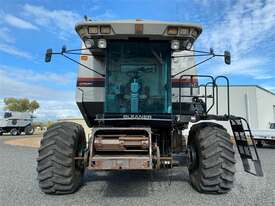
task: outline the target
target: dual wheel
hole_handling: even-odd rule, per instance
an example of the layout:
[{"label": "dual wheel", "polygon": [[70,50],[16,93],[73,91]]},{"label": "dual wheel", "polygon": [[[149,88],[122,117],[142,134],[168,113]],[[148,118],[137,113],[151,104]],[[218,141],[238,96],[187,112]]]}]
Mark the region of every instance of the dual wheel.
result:
[{"label": "dual wheel", "polygon": [[228,133],[225,128],[218,124],[206,122],[193,125],[189,133],[188,142],[190,161],[188,169],[192,186],[198,191],[202,193],[220,194],[229,192],[233,186],[235,170],[235,160],[233,144]]},{"label": "dual wheel", "polygon": [[[24,129],[24,133],[27,135],[32,135],[34,132],[34,128],[30,125],[28,126]],[[10,130],[10,134],[13,136],[20,135],[21,134],[21,130],[16,128],[14,128]]]},{"label": "dual wheel", "polygon": [[15,128],[14,128],[10,130],[10,134],[13,136],[20,135],[21,134],[20,130],[19,130]]}]

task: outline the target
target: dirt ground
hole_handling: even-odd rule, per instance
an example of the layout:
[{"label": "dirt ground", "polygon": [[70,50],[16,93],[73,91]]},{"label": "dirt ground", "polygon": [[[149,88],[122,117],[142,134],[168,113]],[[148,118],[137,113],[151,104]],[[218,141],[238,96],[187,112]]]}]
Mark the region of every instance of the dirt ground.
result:
[{"label": "dirt ground", "polygon": [[[221,195],[209,195],[201,194],[194,190],[190,184],[189,176],[187,168],[183,167],[174,168],[171,170],[162,170],[149,172],[141,171],[121,171],[113,172],[100,171],[98,172],[86,170],[84,178],[84,186],[79,189],[75,194],[67,195],[50,196],[42,193],[39,188],[36,169],[37,165],[36,160],[38,155],[37,148],[30,147],[29,143],[33,144],[34,140],[38,143],[41,136],[37,135],[27,136],[23,135],[19,136],[2,135],[0,139],[0,206],[11,206],[18,205],[22,206],[37,205],[56,205],[60,206],[65,205],[84,205],[91,206],[95,205],[110,206],[116,205],[125,206],[134,205],[143,206],[148,205],[157,206],[175,206],[179,205],[194,206],[203,206],[207,205],[216,206],[275,206],[275,147],[266,145],[258,150],[262,163],[264,171],[264,177],[255,177],[244,172],[241,160],[236,150],[236,171],[235,186],[229,194]],[[6,144],[2,144],[6,141],[16,140],[13,144],[18,144],[23,142],[23,146],[13,146]]]},{"label": "dirt ground", "polygon": [[18,138],[14,139],[8,139],[3,142],[6,144],[18,146],[22,146],[35,148],[39,148],[40,144],[40,141],[42,137],[42,134],[35,134],[33,135],[26,135],[18,136]]}]

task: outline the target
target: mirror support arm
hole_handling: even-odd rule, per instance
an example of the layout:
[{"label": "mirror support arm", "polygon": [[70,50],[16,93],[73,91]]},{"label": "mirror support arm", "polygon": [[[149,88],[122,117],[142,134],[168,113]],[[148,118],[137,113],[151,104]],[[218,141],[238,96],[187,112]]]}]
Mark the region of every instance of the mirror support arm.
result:
[{"label": "mirror support arm", "polygon": [[191,69],[209,60],[215,57],[217,55],[212,55],[212,56],[194,65],[190,67],[189,67],[186,69],[177,73],[172,75],[171,77],[173,78],[178,75]]},{"label": "mirror support arm", "polygon": [[80,65],[86,68],[87,69],[88,69],[102,76],[103,77],[105,77],[105,74],[103,74],[99,72],[98,72],[95,70],[83,64],[82,63],[75,60],[71,58],[63,53],[60,53],[60,54],[71,61]]},{"label": "mirror support arm", "polygon": [[213,49],[211,47],[209,52],[193,50],[188,50],[186,51],[191,51],[196,52],[201,54],[182,55],[178,56],[172,56],[171,58],[189,57],[202,56],[210,56],[210,57],[184,70],[170,76],[173,78],[178,75],[191,69],[211,59],[215,57],[223,57],[225,58],[225,62],[226,64],[230,64],[231,62],[231,57],[230,52],[226,51],[225,50],[224,54],[215,54]]}]

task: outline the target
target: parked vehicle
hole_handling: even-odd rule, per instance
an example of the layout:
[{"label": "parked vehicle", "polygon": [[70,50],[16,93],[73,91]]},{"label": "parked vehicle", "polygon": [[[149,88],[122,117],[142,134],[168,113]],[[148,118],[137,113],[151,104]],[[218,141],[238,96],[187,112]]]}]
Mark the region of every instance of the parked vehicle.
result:
[{"label": "parked vehicle", "polygon": [[275,123],[270,123],[269,128],[270,129],[260,130],[252,130],[252,132],[254,136],[255,142],[256,140],[256,145],[259,147],[263,147],[263,143],[275,145]]},{"label": "parked vehicle", "polygon": [[19,135],[23,132],[27,135],[31,135],[34,133],[34,129],[32,125],[33,118],[32,114],[25,112],[19,112],[9,111],[4,113],[3,119],[0,119],[0,135],[2,135],[4,133],[9,133],[14,136]]}]

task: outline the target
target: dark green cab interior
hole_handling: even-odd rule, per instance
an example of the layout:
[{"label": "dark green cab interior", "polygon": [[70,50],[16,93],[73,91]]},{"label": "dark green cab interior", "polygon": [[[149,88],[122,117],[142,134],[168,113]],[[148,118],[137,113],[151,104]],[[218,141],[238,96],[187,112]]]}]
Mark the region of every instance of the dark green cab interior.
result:
[{"label": "dark green cab interior", "polygon": [[167,41],[148,41],[134,40],[130,41],[116,40],[109,40],[107,48],[107,53],[106,82],[105,103],[104,107],[105,113],[144,113],[171,113],[171,83],[170,79],[171,61],[171,54],[170,43]]}]

